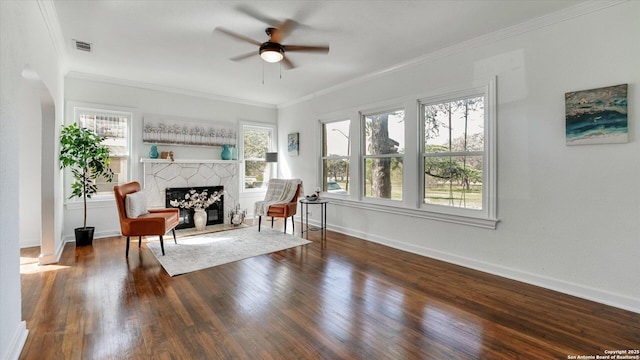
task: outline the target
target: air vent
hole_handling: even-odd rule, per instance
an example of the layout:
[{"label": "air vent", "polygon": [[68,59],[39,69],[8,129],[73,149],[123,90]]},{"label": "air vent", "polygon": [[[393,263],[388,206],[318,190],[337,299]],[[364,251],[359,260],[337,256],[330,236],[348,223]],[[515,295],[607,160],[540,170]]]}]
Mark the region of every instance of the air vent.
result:
[{"label": "air vent", "polygon": [[74,43],[77,50],[85,51],[90,52],[92,51],[92,44],[90,43],[77,40],[73,39]]}]

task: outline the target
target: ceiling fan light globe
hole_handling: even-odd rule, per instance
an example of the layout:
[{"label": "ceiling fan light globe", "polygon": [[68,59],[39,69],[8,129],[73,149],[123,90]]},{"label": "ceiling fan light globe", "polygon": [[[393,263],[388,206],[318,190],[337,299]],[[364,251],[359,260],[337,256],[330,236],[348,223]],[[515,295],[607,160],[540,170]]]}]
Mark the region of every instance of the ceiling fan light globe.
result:
[{"label": "ceiling fan light globe", "polygon": [[270,63],[276,63],[282,60],[284,56],[281,52],[274,50],[265,50],[260,52],[260,55],[263,60]]},{"label": "ceiling fan light globe", "polygon": [[273,42],[265,42],[260,46],[259,53],[262,59],[267,62],[272,63],[276,63],[280,61],[284,58],[284,48],[281,44]]}]

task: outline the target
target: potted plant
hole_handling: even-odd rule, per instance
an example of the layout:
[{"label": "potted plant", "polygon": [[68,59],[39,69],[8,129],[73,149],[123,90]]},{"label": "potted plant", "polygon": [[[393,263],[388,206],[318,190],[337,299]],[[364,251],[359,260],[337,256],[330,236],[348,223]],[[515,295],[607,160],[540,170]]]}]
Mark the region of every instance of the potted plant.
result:
[{"label": "potted plant", "polygon": [[113,179],[113,173],[109,166],[111,160],[108,147],[102,144],[103,138],[91,130],[81,127],[74,123],[62,128],[60,139],[61,148],[59,157],[61,169],[70,168],[74,181],[71,185],[72,193],[69,198],[82,197],[84,206],[83,227],[75,229],[76,246],[91,245],[93,240],[94,227],[87,227],[87,199],[97,192],[95,180],[101,176],[109,182]]}]

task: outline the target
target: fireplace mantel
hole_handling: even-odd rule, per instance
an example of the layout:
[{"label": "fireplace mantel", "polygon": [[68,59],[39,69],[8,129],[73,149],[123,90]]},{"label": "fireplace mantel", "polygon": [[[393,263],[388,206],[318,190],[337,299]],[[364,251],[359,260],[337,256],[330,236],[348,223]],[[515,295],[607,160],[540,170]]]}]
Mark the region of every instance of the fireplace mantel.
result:
[{"label": "fireplace mantel", "polygon": [[236,164],[240,162],[237,160],[221,160],[199,159],[179,159],[172,161],[169,159],[159,159],[141,158],[140,161],[142,163],[152,163],[167,164],[174,163],[195,164],[193,163],[202,164],[218,164],[216,163],[225,164]]},{"label": "fireplace mantel", "polygon": [[[177,187],[218,186],[224,186],[225,193],[224,208],[225,214],[229,213],[239,201],[239,181],[240,161],[234,160],[184,159],[177,159],[173,162],[169,159],[153,159],[143,158],[139,160],[143,165],[143,185],[147,194],[148,208],[157,208],[165,206],[165,189]],[[229,219],[225,217],[225,224]]]}]

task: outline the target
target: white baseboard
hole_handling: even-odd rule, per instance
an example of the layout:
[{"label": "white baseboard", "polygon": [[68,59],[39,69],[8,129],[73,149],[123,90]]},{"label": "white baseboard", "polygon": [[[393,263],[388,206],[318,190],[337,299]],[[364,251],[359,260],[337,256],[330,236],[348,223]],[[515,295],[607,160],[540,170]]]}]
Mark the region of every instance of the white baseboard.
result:
[{"label": "white baseboard", "polygon": [[327,226],[331,230],[401,250],[432,258],[465,267],[499,276],[537,286],[556,291],[573,296],[638,313],[640,313],[640,300],[601,290],[573,283],[515,269],[476,260],[440,251],[393,240],[374,235],[336,226]]},{"label": "white baseboard", "polygon": [[19,244],[21,249],[24,248],[26,248],[40,246],[40,239],[30,239],[26,240],[22,239]]},{"label": "white baseboard", "polygon": [[8,348],[4,355],[3,360],[15,360],[19,359],[19,357],[26,341],[28,335],[28,331],[26,327],[26,322],[21,320],[18,324]]},{"label": "white baseboard", "polygon": [[[108,231],[95,232],[94,235],[94,240],[97,239],[105,238],[110,237],[116,237],[121,236],[120,230],[106,230]],[[63,243],[75,242],[75,236],[74,234],[70,234],[63,237]]]}]

